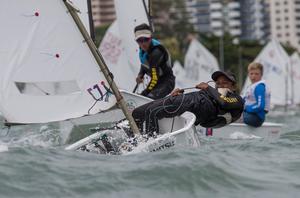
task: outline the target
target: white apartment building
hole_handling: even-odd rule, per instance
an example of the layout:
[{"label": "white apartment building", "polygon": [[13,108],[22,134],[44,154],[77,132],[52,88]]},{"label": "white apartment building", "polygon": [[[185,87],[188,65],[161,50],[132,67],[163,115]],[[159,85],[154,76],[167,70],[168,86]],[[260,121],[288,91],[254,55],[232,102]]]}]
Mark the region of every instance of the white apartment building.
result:
[{"label": "white apartment building", "polygon": [[92,9],[92,13],[94,24],[95,27],[103,25],[112,23],[116,18],[114,3],[114,0],[91,0]]},{"label": "white apartment building", "polygon": [[300,51],[300,0],[271,0],[270,3],[270,12],[271,32],[271,36],[278,39],[280,42],[288,44],[296,48]]},{"label": "white apartment building", "polygon": [[242,33],[241,29],[240,8],[240,3],[237,1],[230,1],[214,0],[216,1],[211,1],[210,6],[210,13],[211,27],[212,31],[215,35],[220,36],[224,34],[224,31],[235,37],[239,37]]},{"label": "white apartment building", "polygon": [[187,8],[190,14],[190,23],[192,23],[197,31],[204,33],[212,33],[219,36],[223,34],[225,31],[229,32],[232,36],[236,36],[246,40],[259,40],[263,42],[267,40],[270,34],[270,24],[269,9],[268,0],[185,0]]},{"label": "white apartment building", "polygon": [[199,32],[208,33],[212,33],[218,36],[223,35],[225,31],[229,33],[233,36],[240,36],[242,31],[241,32],[240,9],[240,3],[236,0],[194,0],[186,0],[187,11],[188,10],[190,14],[190,21]]},{"label": "white apartment building", "polygon": [[248,0],[244,1],[242,0],[241,3],[241,12],[242,34],[241,39],[250,40],[258,40],[263,42],[267,40],[270,34],[270,18],[269,13],[270,15],[268,2],[265,0]]},{"label": "white apartment building", "polygon": [[187,11],[190,15],[189,21],[192,25],[193,24],[195,30],[196,30],[203,33],[209,33],[211,32],[210,17],[210,1],[208,0],[186,0],[186,7]]}]

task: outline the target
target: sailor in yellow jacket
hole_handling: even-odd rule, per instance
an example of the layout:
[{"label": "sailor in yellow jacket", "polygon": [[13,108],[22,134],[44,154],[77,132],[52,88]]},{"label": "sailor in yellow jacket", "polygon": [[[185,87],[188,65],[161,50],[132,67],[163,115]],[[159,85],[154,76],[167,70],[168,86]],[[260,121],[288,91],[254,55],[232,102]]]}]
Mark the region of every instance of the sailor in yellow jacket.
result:
[{"label": "sailor in yellow jacket", "polygon": [[212,74],[212,78],[216,84],[215,88],[211,87],[208,83],[202,82],[194,87],[201,90],[184,94],[182,90],[176,88],[171,94],[171,96],[150,102],[135,109],[132,114],[141,131],[143,131],[143,123],[146,123],[145,132],[150,135],[154,132],[159,133],[158,120],[164,118],[168,118],[178,116],[187,111],[193,112],[196,116],[196,125],[200,124],[202,126],[208,128],[219,128],[231,123],[239,119],[243,111],[243,107],[244,103],[242,98],[235,91],[235,86],[236,82],[235,77],[232,73],[228,73],[221,71],[217,71]]},{"label": "sailor in yellow jacket", "polygon": [[150,81],[145,89],[141,93],[141,95],[154,99],[158,99],[166,96],[171,93],[175,86],[175,77],[173,74],[170,55],[164,46],[157,40],[152,38],[152,34],[150,28],[147,24],[142,24],[135,27],[135,37],[136,41],[139,45],[139,56],[141,63],[141,67],[135,82],[139,83],[143,82],[143,79],[145,74],[150,77]]}]

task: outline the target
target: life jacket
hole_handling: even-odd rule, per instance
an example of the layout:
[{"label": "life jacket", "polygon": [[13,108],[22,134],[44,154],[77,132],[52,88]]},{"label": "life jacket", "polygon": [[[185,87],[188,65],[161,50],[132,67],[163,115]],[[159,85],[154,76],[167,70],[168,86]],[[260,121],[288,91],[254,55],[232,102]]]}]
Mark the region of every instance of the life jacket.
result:
[{"label": "life jacket", "polygon": [[139,58],[142,65],[142,66],[148,75],[150,76],[151,70],[148,60],[149,54],[147,53],[151,53],[154,49],[159,48],[165,55],[161,58],[165,58],[167,60],[162,62],[166,63],[163,65],[158,65],[158,76],[160,77],[166,75],[173,75],[172,69],[171,58],[171,57],[168,51],[158,40],[154,39],[151,40],[151,45],[149,51],[150,52],[145,51],[140,48],[139,51]]},{"label": "life jacket", "polygon": [[269,112],[270,108],[270,100],[271,96],[270,91],[264,80],[261,80],[249,86],[246,91],[245,94],[244,99],[245,97],[245,105],[251,105],[257,102],[255,96],[255,91],[256,87],[260,84],[264,84],[265,86],[265,106],[264,108],[265,112]]}]

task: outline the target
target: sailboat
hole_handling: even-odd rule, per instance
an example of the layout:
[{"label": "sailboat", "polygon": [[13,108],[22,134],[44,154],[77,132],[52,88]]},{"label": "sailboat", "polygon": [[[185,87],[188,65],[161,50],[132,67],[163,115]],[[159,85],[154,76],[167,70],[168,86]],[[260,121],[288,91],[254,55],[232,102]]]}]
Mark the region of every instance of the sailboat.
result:
[{"label": "sailboat", "polygon": [[[289,92],[286,92],[286,96],[282,94],[282,90],[287,90],[287,67],[289,67],[289,59],[287,55],[283,49],[280,45],[276,40],[271,40],[263,49],[255,60],[255,62],[259,62],[263,64],[264,68],[264,73],[263,77],[267,82],[268,85],[271,90],[271,101],[273,106],[278,105],[284,105],[286,102],[286,98]],[[221,128],[217,129],[200,129],[201,133],[208,136],[214,136],[219,138],[230,139],[258,139],[262,138],[271,140],[279,138],[282,132],[283,125],[279,123],[266,122],[265,121],[261,127],[256,128],[248,126],[241,122],[239,123],[237,122]],[[246,89],[250,84],[249,78],[247,78],[242,91],[242,95],[245,93]]]},{"label": "sailboat", "polygon": [[[128,106],[131,110],[136,107],[151,101],[151,99],[128,92],[133,89],[133,82],[140,68],[140,62],[138,59],[138,46],[134,38],[134,27],[142,23],[146,23],[151,25],[149,14],[149,1],[142,0],[133,0],[129,2],[115,0],[115,5],[117,18],[109,28],[105,35],[105,36],[100,45],[99,49],[103,55],[104,59],[109,63],[109,66],[112,70],[116,80],[119,88],[126,101]],[[174,119],[165,119],[165,121],[160,121],[161,125],[160,127],[164,133],[168,131],[182,131],[178,133],[183,137],[181,133],[184,131],[189,131],[191,132],[188,138],[183,138],[183,142],[189,139],[189,142],[198,142],[196,145],[200,144],[195,136],[195,129],[192,124],[194,121],[194,115],[190,115],[190,113],[186,113]],[[77,149],[87,142],[91,138],[95,139],[100,134],[98,133],[77,142],[67,148],[72,150]],[[120,119],[120,114],[115,111],[110,111],[107,115],[113,112],[115,116],[108,116]],[[172,124],[173,129],[169,127],[172,121],[172,123],[177,122],[181,123],[180,125]],[[136,11],[128,14],[128,9],[133,9]],[[184,120],[184,130],[181,127]],[[179,140],[179,137],[176,144],[181,144]],[[177,133],[172,132],[171,137]],[[124,75],[124,71],[126,71],[126,75]],[[168,136],[170,134],[164,134]],[[165,137],[159,137],[163,139]]]},{"label": "sailboat", "polygon": [[177,59],[175,62],[174,60],[173,68],[173,72],[176,77],[175,87],[183,87],[181,88],[185,87],[189,86],[189,84],[188,86],[184,80],[185,78],[185,71],[183,67],[179,61]]},{"label": "sailboat", "polygon": [[[265,80],[271,91],[271,108],[282,107],[286,106],[290,104],[291,98],[291,83],[289,78],[291,65],[290,64],[290,59],[288,55],[280,44],[276,39],[272,39],[262,50],[259,54],[254,61],[260,63],[264,66],[264,70],[263,79]],[[246,89],[250,84],[249,78],[247,78],[243,87],[242,92],[243,94]]]},{"label": "sailboat", "polygon": [[292,98],[293,102],[292,102],[295,106],[299,106],[300,104],[300,92],[298,90],[300,86],[300,57],[298,53],[296,52],[295,52],[291,55],[290,60],[291,58],[291,70],[292,84],[293,96]]},{"label": "sailboat", "polygon": [[206,82],[211,81],[211,76],[213,72],[219,70],[219,66],[217,61],[215,57],[196,39],[192,39],[188,48],[187,52],[185,56],[184,65],[185,74],[183,78],[179,78],[178,81],[185,85],[186,87],[195,85],[201,82]]},{"label": "sailboat", "polygon": [[[130,126],[135,134],[139,133],[127,107],[128,103],[119,91],[100,53],[96,48],[89,35],[77,14],[78,10],[70,0],[55,0],[47,1],[27,0],[26,2],[13,0],[1,1],[0,12],[0,21],[2,25],[0,53],[0,63],[2,71],[0,75],[0,109],[8,125],[21,124],[63,122],[67,120],[74,122],[91,123],[98,123],[103,120],[97,120],[97,116],[104,111],[108,111],[117,105],[121,108],[124,117],[128,119]],[[193,114],[188,113],[175,119],[175,123],[171,130],[163,126],[171,126],[170,120],[161,120],[161,127],[165,133],[158,138],[141,145],[149,152],[161,148],[167,144],[175,145],[180,144],[198,146],[199,144],[193,125],[195,118]],[[10,15],[10,20],[5,20],[8,10]]]},{"label": "sailboat", "polygon": [[[289,58],[287,54],[276,39],[272,39],[262,50],[254,61],[259,62],[264,66],[264,73],[263,78],[267,83],[271,91],[271,105],[276,106],[280,105],[282,106],[286,105],[291,92],[289,91],[288,73],[290,66]],[[273,140],[279,138],[282,133],[283,124],[280,123],[264,122],[262,126],[257,128],[252,127],[248,126],[243,123],[236,122],[224,127],[219,129],[200,129],[201,133],[210,136],[214,136],[219,138],[228,139],[261,139]],[[246,89],[250,84],[249,78],[247,78],[242,91],[242,95],[245,93]],[[282,90],[286,90],[284,94]]]},{"label": "sailboat", "polygon": [[[219,70],[219,68],[217,60],[200,42],[193,38],[187,52],[185,59],[185,63],[184,70],[186,74],[183,76],[179,76],[178,80],[180,85],[184,87],[188,87],[192,85],[198,84],[200,82],[209,82],[211,75],[214,71]],[[249,139],[258,138],[271,139],[275,139],[279,137],[282,130],[282,124],[266,122],[261,127],[257,128],[250,127],[240,121],[239,123],[232,123],[229,125],[216,129],[206,128],[199,126],[196,127],[199,132],[204,136],[212,136],[217,138],[228,139]]]}]

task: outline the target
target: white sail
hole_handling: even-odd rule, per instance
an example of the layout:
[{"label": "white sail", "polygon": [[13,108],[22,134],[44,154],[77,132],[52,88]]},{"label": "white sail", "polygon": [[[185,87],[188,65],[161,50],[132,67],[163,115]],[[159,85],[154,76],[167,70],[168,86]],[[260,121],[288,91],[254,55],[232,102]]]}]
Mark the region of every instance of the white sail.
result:
[{"label": "white sail", "polygon": [[[140,24],[144,23],[149,24],[148,22],[147,15],[143,1],[144,0],[132,0],[128,1],[120,0],[115,0],[115,6],[117,18],[111,25],[106,32],[104,37],[100,44],[99,49],[103,56],[107,64],[114,75],[116,83],[118,87],[125,90],[132,91],[136,84],[135,79],[139,71],[140,67],[140,62],[138,53],[139,49],[138,45],[135,40],[134,35],[134,27]],[[141,85],[138,90],[140,91],[144,89]],[[146,0],[145,1],[146,8],[148,5],[148,1]],[[128,10],[132,10],[129,13]]]},{"label": "white sail", "polygon": [[298,53],[296,52],[294,52],[291,56],[291,64],[292,70],[291,68],[292,80],[293,98],[294,105],[295,104],[300,104],[300,92],[298,91],[300,86],[300,58]]},{"label": "white sail", "polygon": [[124,44],[125,50],[127,54],[127,57],[131,66],[136,74],[136,76],[138,72],[140,67],[140,61],[138,55],[138,45],[135,40],[134,33],[134,28],[138,25],[142,24],[143,23],[149,24],[147,15],[145,7],[143,3],[143,1],[148,2],[147,0],[132,0],[128,1],[120,0],[115,0],[115,7],[117,19],[117,21],[119,28],[120,35]]},{"label": "white sail", "polygon": [[[264,68],[263,78],[266,82],[270,89],[271,93],[271,106],[279,105],[280,106],[286,105],[288,102],[288,98],[290,97],[291,91],[289,90],[288,75],[290,64],[289,57],[278,41],[273,38],[262,50],[259,54],[254,61],[262,64]],[[247,78],[244,85],[242,92],[244,94],[247,87],[251,84],[249,78]]]},{"label": "white sail", "polygon": [[186,80],[189,84],[189,86],[193,86],[201,82],[206,82],[211,80],[211,76],[214,71],[219,70],[219,68],[218,63],[216,59],[199,41],[195,39],[194,38],[191,42],[185,57],[184,68],[186,72],[185,78]]},{"label": "white sail", "polygon": [[[119,88],[131,91],[133,90],[136,83],[135,80],[138,72],[130,65],[129,59],[126,54],[124,42],[120,36],[119,31],[119,27],[116,19],[110,26],[106,32],[104,37],[101,42],[99,49],[103,57],[111,72],[113,73],[115,82]],[[138,57],[138,52],[134,54]]]},{"label": "white sail", "polygon": [[173,65],[173,72],[176,77],[176,83],[175,87],[182,88],[186,88],[184,87],[192,86],[186,83],[185,74],[186,76],[185,71],[183,67],[180,62],[176,60]]},{"label": "white sail", "polygon": [[[0,21],[1,27],[0,36],[1,40],[0,51],[0,110],[7,121],[15,123],[35,123],[55,121],[78,117],[85,115],[89,113],[93,114],[111,107],[116,103],[115,97],[107,91],[108,85],[83,37],[69,13],[62,0],[53,0],[49,1],[41,0],[28,0],[24,1],[14,0],[2,0],[0,3]],[[100,100],[94,105],[96,99]]]}]

